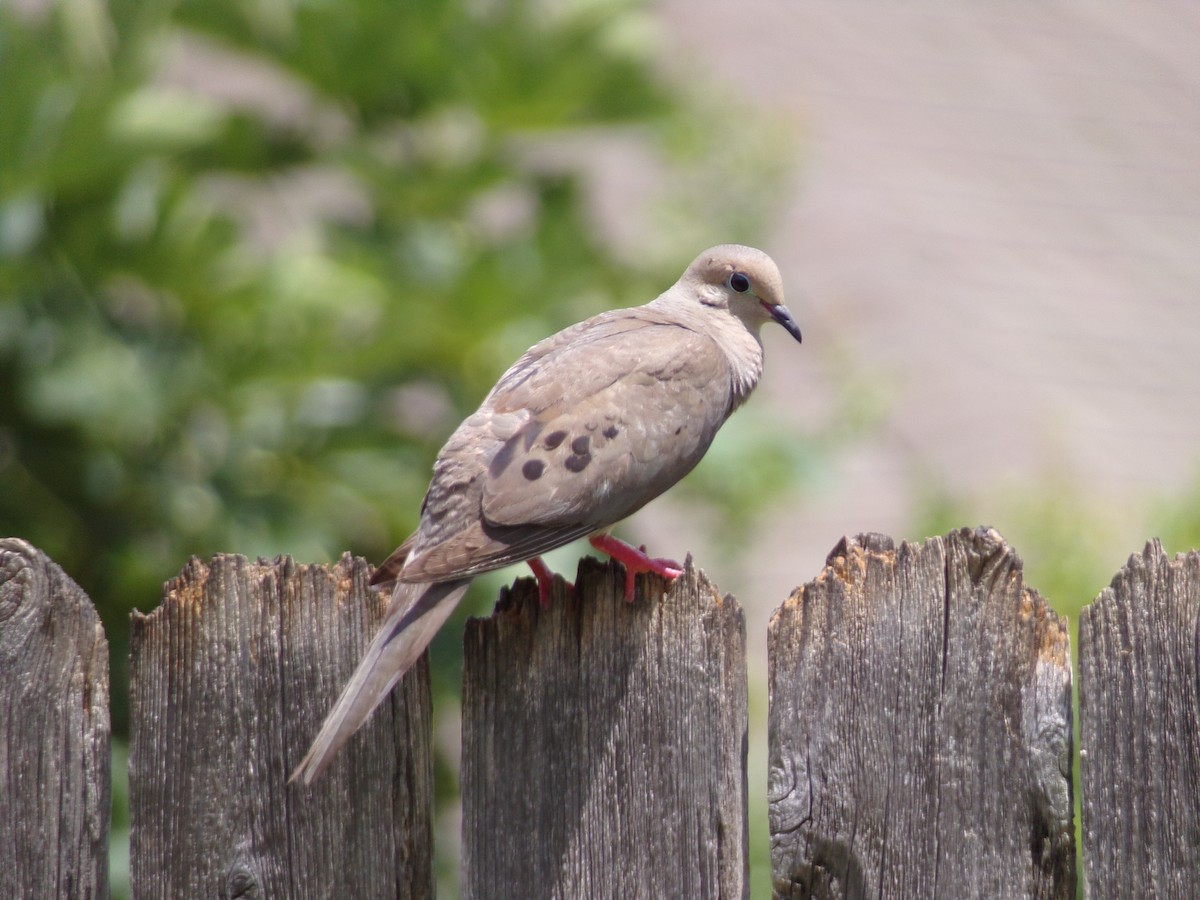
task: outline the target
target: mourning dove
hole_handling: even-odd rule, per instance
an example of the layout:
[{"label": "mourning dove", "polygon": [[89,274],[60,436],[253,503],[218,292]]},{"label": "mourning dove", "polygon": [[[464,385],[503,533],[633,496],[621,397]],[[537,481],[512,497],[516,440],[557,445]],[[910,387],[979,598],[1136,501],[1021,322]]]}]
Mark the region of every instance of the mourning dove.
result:
[{"label": "mourning dove", "polygon": [[721,425],[754,389],[764,365],[759,326],[775,320],[799,341],[802,333],[784,304],[781,278],[775,263],[763,251],[739,245],[720,245],[701,253],[673,286],[645,306],[606,312],[559,332],[532,347],[503,375],[476,412],[459,425],[438,456],[417,529],[372,576],[372,584],[393,589],[384,623],[293,777],[311,784],[418,657],[462,597],[474,575],[522,561],[531,562],[544,603],[551,577],[538,555],[589,535],[595,547],[626,564],[628,598],[638,571],[676,577],[680,567],[620,542],[605,531],[675,484],[700,461]]}]

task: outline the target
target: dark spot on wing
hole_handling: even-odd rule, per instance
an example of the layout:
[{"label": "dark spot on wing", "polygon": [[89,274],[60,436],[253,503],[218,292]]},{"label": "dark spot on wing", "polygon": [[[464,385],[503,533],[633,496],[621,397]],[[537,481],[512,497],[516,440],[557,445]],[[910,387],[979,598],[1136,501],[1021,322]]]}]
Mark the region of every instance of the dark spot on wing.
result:
[{"label": "dark spot on wing", "polygon": [[524,436],[524,445],[526,450],[529,450],[535,442],[542,429],[543,425],[535,420],[531,422],[522,429]]},{"label": "dark spot on wing", "polygon": [[575,473],[581,472],[590,462],[592,458],[590,454],[570,455],[565,461],[565,465],[568,470]]},{"label": "dark spot on wing", "polygon": [[619,429],[614,425],[610,425],[602,432],[605,437],[611,440],[615,438],[619,433]]},{"label": "dark spot on wing", "polygon": [[529,460],[522,466],[522,473],[526,479],[531,481],[536,480],[542,476],[545,466],[544,462],[540,460]]},{"label": "dark spot on wing", "polygon": [[488,471],[491,478],[498,478],[507,468],[511,463],[519,445],[523,442],[525,451],[530,449],[540,432],[542,425],[535,421],[530,421],[508,440],[504,444],[491,461]]},{"label": "dark spot on wing", "polygon": [[588,454],[590,447],[590,435],[584,435],[574,439],[571,444],[571,449],[574,455],[584,455]]},{"label": "dark spot on wing", "polygon": [[567,432],[562,430],[558,430],[547,435],[544,440],[544,447],[548,450],[552,450],[558,447],[567,436]]},{"label": "dark spot on wing", "polygon": [[501,475],[511,462],[515,452],[520,435],[519,434],[505,443],[493,458],[489,467],[489,476],[495,479]]}]

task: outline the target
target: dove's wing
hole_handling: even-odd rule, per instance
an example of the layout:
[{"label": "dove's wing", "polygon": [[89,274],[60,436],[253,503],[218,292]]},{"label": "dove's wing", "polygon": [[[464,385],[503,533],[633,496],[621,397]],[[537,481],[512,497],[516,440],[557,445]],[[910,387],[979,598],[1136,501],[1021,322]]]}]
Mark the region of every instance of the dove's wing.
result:
[{"label": "dove's wing", "polygon": [[[583,393],[557,390],[553,374],[533,376],[513,395],[501,393],[492,398],[498,410],[521,403],[534,414],[525,426],[506,441],[489,465],[481,502],[484,517],[490,524],[561,526],[585,522],[601,528],[625,517],[674,484],[696,465],[730,411],[727,366],[718,349],[708,338],[676,325],[654,324],[588,346],[589,353],[577,345],[560,360],[567,375],[591,364],[605,373]],[[546,406],[529,396],[555,398]]]}]

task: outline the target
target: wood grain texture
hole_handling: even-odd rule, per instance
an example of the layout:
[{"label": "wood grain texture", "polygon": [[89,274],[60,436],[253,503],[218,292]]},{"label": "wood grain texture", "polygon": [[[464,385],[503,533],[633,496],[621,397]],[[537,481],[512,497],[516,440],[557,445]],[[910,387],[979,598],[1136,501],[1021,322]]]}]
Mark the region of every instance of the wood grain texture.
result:
[{"label": "wood grain texture", "polygon": [[166,587],[163,604],[150,615],[134,614],[131,647],[131,719],[130,785],[132,816],[131,871],[134,897],[432,897],[430,706],[427,663],[423,658],[322,779],[308,789],[285,782],[351,673],[383,615],[387,599],[367,590],[368,563],[345,556],[334,566],[296,565],[289,557],[251,563],[241,556],[221,555],[206,563],[194,558]]},{"label": "wood grain texture", "polygon": [[492,618],[471,620],[467,627],[463,711],[463,896],[467,898],[735,898],[747,896],[746,817],[747,700],[744,615],[733,597],[724,596],[687,560],[685,573],[664,591],[662,580],[639,578],[636,601],[623,601],[623,576],[618,566],[584,559],[573,593],[558,580],[549,609],[539,609],[532,581],[520,581],[502,597]]},{"label": "wood grain texture", "polygon": [[769,799],[774,888],[776,897],[1075,897],[1074,852],[1070,772],[1071,726],[1069,641],[1066,624],[1022,580],[1020,560],[993,530],[963,530],[916,545],[894,543],[880,534],[844,539],[832,552],[821,575],[797,591],[774,615],[770,626]]},{"label": "wood grain texture", "polygon": [[99,617],[86,594],[59,567],[31,545],[18,539],[1,539],[0,544],[0,897],[101,898],[108,897],[108,833],[110,809],[110,740],[108,646]]},{"label": "wood grain texture", "polygon": [[1083,610],[1080,621],[1080,706],[1082,813],[1086,893],[1091,898],[1194,898],[1200,890],[1200,552],[1169,559],[1157,539],[1130,560],[1094,602]]}]

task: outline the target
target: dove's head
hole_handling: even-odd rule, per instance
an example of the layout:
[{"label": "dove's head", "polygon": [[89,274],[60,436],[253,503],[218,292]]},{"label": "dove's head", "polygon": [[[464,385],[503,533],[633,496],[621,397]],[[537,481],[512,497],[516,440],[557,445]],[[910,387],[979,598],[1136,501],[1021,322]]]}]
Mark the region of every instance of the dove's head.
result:
[{"label": "dove's head", "polygon": [[774,321],[783,326],[798,342],[802,339],[800,329],[784,304],[782,280],[776,264],[765,252],[747,246],[729,244],[712,247],[700,254],[686,270],[679,285],[693,289],[701,304],[708,307],[727,310],[742,320],[750,331],[756,334],[763,322]]}]

